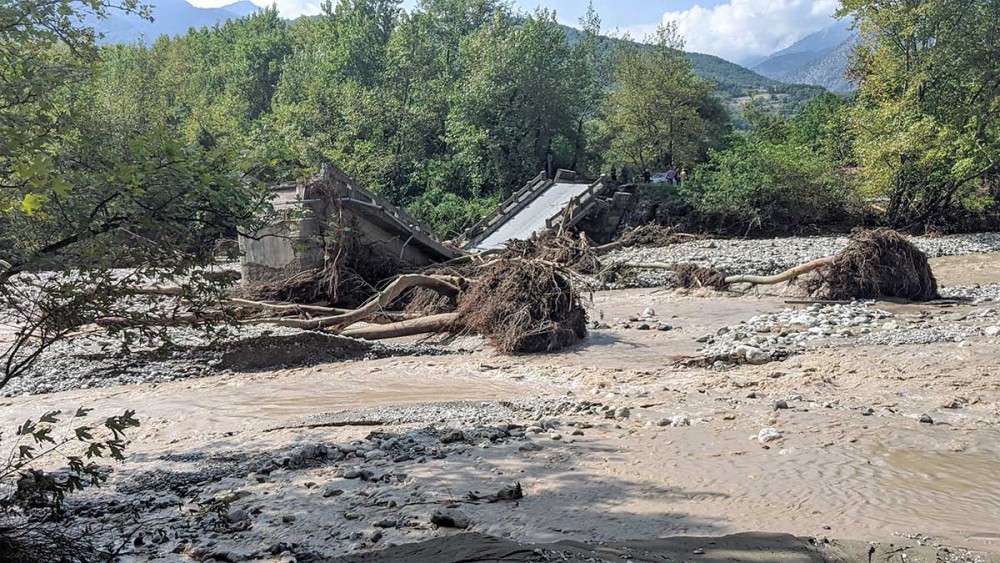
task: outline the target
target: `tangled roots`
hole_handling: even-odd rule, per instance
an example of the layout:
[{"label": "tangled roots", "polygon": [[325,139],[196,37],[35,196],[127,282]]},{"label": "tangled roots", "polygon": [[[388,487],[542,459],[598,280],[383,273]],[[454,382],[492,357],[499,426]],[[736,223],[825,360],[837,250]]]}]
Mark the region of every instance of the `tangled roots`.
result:
[{"label": "tangled roots", "polygon": [[677,287],[689,289],[708,288],[719,290],[727,288],[726,278],[723,274],[713,269],[704,267],[689,263],[678,265],[675,269],[675,282]]},{"label": "tangled roots", "polygon": [[579,295],[568,276],[550,265],[527,260],[500,260],[484,268],[467,292],[463,292],[459,299],[457,329],[480,334],[501,353],[528,353],[554,351],[572,345],[586,336],[587,316]]},{"label": "tangled roots", "polygon": [[810,295],[818,299],[838,300],[892,298],[900,298],[916,301],[927,301],[939,298],[937,284],[925,254],[903,236],[893,230],[870,230],[856,233],[847,247],[833,258],[830,264],[817,270],[816,274],[806,281],[806,287]]},{"label": "tangled roots", "polygon": [[601,271],[602,267],[597,255],[584,238],[575,238],[565,234],[560,234],[550,231],[545,231],[539,234],[532,235],[528,240],[513,240],[508,243],[505,249],[501,254],[502,258],[510,259],[519,258],[540,260],[555,263],[581,274],[595,274]]},{"label": "tangled roots", "polygon": [[674,228],[653,224],[648,224],[639,226],[632,230],[625,233],[619,240],[619,246],[623,248],[632,247],[660,247],[687,242],[698,239],[699,237],[683,233],[677,233]]}]

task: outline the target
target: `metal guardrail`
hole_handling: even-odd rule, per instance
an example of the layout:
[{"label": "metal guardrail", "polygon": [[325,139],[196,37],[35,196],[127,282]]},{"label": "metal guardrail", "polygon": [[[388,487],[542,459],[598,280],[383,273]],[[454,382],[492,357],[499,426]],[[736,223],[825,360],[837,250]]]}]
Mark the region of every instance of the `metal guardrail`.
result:
[{"label": "metal guardrail", "polygon": [[488,215],[484,217],[454,242],[462,247],[466,247],[473,243],[477,243],[494,227],[500,223],[500,219],[523,206],[526,202],[530,201],[549,184],[544,170],[509,197]]},{"label": "metal guardrail", "polygon": [[589,186],[587,190],[571,199],[560,212],[546,220],[546,227],[549,229],[558,229],[562,230],[571,227],[584,218],[596,202],[596,200],[607,187],[607,177],[602,175],[598,180]]}]

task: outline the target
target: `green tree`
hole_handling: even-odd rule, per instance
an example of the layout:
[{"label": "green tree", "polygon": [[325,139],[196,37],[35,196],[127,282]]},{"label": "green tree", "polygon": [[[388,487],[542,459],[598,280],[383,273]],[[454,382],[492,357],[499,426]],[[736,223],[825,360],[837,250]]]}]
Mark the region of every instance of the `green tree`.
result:
[{"label": "green tree", "polygon": [[990,0],[917,0],[889,3],[872,0],[843,0],[840,16],[853,17],[863,36],[852,70],[861,87],[851,121],[865,196],[886,199],[886,221],[893,226],[922,226],[941,220],[953,209],[980,205],[1000,172],[1000,77],[998,66],[1000,48],[995,39],[1000,33],[1000,3]]},{"label": "green tree", "polygon": [[709,137],[710,128],[699,109],[715,109],[704,102],[713,86],[694,75],[690,63],[682,52],[683,42],[673,23],[658,27],[651,49],[640,49],[633,45],[623,44],[616,56],[617,82],[607,101],[608,125],[613,136],[611,146],[613,153],[619,158],[645,168],[700,160],[712,141]]},{"label": "green tree", "polygon": [[447,128],[447,139],[454,163],[467,176],[471,194],[507,193],[546,166],[547,154],[553,153],[559,165],[568,165],[572,155],[563,153],[562,147],[572,147],[575,134],[574,113],[579,106],[579,94],[571,80],[570,49],[565,34],[555,21],[553,13],[540,10],[516,24],[498,14],[491,22],[464,40],[461,52],[465,76],[462,87],[454,93]]}]

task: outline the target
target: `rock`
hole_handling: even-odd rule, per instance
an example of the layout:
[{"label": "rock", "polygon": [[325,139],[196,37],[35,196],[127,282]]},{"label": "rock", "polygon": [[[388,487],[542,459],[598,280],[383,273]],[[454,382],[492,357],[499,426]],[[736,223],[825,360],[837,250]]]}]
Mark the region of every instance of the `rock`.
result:
[{"label": "rock", "polygon": [[773,406],[773,410],[777,411],[780,410],[785,410],[789,408],[788,403],[784,400],[779,400],[774,402]]},{"label": "rock", "polygon": [[782,438],[782,434],[774,428],[764,428],[759,431],[757,438],[760,443],[766,443],[778,440]]},{"label": "rock", "polygon": [[498,500],[506,500],[510,501],[522,499],[524,496],[523,490],[521,485],[519,482],[512,485],[506,486],[502,488],[496,493],[495,498]]},{"label": "rock", "polygon": [[686,415],[676,415],[671,418],[670,423],[671,427],[677,427],[690,426],[691,422],[690,417]]},{"label": "rock", "polygon": [[744,356],[747,362],[752,365],[762,365],[770,362],[772,358],[770,354],[759,348],[753,347],[745,347]]},{"label": "rock", "polygon": [[661,321],[657,323],[656,329],[663,332],[670,331],[674,329],[673,325]]},{"label": "rock", "polygon": [[942,404],[942,408],[947,409],[960,409],[964,408],[965,404],[964,400],[960,398],[955,398],[946,401]]},{"label": "rock", "polygon": [[386,457],[386,453],[379,449],[375,449],[369,451],[364,454],[364,458],[367,460],[372,460],[383,459]]},{"label": "rock", "polygon": [[636,327],[637,330],[646,331],[651,330],[652,327],[647,323],[643,322],[639,323]]},{"label": "rock", "polygon": [[919,418],[919,422],[923,424],[928,424],[933,425],[934,423],[932,417],[926,414],[922,414]]},{"label": "rock", "polygon": [[333,488],[331,487],[323,490],[322,496],[325,498],[331,498],[340,496],[344,494],[344,490],[337,488]]},{"label": "rock", "polygon": [[573,436],[583,436],[584,434],[583,430],[579,429],[575,429],[571,434]]},{"label": "rock", "polygon": [[988,337],[995,337],[1000,336],[1000,326],[992,326],[984,329],[984,334]]},{"label": "rock", "polygon": [[542,446],[534,442],[529,441],[520,445],[518,449],[522,452],[529,452],[538,451],[542,450]]},{"label": "rock", "polygon": [[651,318],[656,316],[655,310],[650,307],[648,307],[643,310],[642,316],[647,318]]},{"label": "rock", "polygon": [[397,520],[388,518],[374,522],[373,527],[386,529],[389,528],[395,528],[397,525]]},{"label": "rock", "polygon": [[526,432],[535,434],[539,434],[545,431],[546,430],[542,427],[537,425],[533,425],[526,428]]},{"label": "rock", "polygon": [[627,407],[620,407],[614,410],[613,417],[616,419],[621,420],[626,419],[630,417],[630,409]]},{"label": "rock", "polygon": [[558,433],[554,433],[550,435],[550,438],[554,441],[559,441],[563,439],[562,435]]},{"label": "rock", "polygon": [[244,510],[240,508],[232,508],[227,514],[227,521],[233,524],[236,524],[247,520],[248,516]]},{"label": "rock", "polygon": [[458,430],[452,430],[445,433],[440,437],[440,441],[445,444],[448,444],[462,442],[466,440],[466,436],[462,431]]},{"label": "rock", "polygon": [[466,529],[471,525],[471,521],[465,513],[457,509],[449,508],[441,508],[433,511],[430,518],[431,523],[441,527],[447,528]]}]

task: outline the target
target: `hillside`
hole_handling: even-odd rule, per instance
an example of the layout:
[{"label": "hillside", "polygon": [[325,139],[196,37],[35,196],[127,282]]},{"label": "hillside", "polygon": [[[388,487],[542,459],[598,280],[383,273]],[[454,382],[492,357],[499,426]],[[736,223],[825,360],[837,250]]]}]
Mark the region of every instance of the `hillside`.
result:
[{"label": "hillside", "polygon": [[[126,16],[114,13],[108,19],[89,22],[102,35],[105,43],[133,43],[139,41],[149,44],[162,35],[182,35],[192,28],[209,27],[229,20],[246,16],[260,8],[247,0],[243,0],[218,8],[198,8],[183,0],[157,0],[153,12],[155,21],[149,22],[135,16]],[[794,84],[772,78],[712,55],[697,53],[685,53],[696,74],[715,83],[721,98],[731,105],[735,105],[748,96],[761,93],[767,94],[778,111],[785,114],[794,113],[806,101],[824,90],[814,85]],[[614,49],[624,40],[605,36],[603,40],[606,49]],[[569,26],[563,26],[570,42],[574,42],[581,32]],[[820,77],[812,84],[821,84]]]},{"label": "hillside", "polygon": [[[686,57],[691,63],[694,71],[698,76],[715,83],[719,94],[729,105],[736,105],[749,96],[762,93],[769,94],[774,106],[781,114],[794,114],[805,102],[823,92],[823,88],[815,85],[787,83],[768,77],[714,55],[700,53],[686,52]],[[625,40],[618,38],[602,37],[604,49],[614,49]],[[581,32],[569,26],[563,27],[571,43],[575,41]],[[641,49],[644,44],[637,43]]]},{"label": "hillside", "polygon": [[753,66],[753,70],[762,75],[783,82],[809,84],[819,86],[835,92],[847,92],[855,88],[845,77],[847,66],[857,40],[857,36],[846,22],[839,21],[827,28],[808,36],[788,47],[771,55]]},{"label": "hillside", "polygon": [[162,35],[182,35],[192,28],[210,27],[228,20],[247,16],[261,8],[246,0],[242,0],[219,8],[198,8],[183,0],[155,0],[153,11],[154,20],[150,22],[134,15],[124,15],[113,10],[106,19],[98,20],[91,18],[86,21],[87,25],[92,25],[98,33],[102,34],[102,42],[107,44],[144,42],[150,44]]}]

